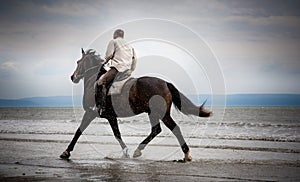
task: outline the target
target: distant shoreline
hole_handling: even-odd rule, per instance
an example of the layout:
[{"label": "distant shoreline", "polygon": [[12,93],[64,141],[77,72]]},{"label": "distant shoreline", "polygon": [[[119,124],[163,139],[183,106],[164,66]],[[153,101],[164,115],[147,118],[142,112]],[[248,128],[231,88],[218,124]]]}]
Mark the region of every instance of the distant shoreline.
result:
[{"label": "distant shoreline", "polygon": [[[75,108],[78,109],[83,109],[83,107],[81,106],[49,106],[21,106],[17,107],[13,106],[12,107],[8,106],[6,107],[0,106],[0,109],[28,109],[32,108],[37,109],[39,108],[44,109],[60,109],[58,108],[71,109]],[[287,105],[278,106],[276,105],[268,105],[270,106],[265,105],[249,106],[243,105],[231,106],[225,105],[227,106],[211,106],[214,107],[219,108],[228,107],[233,108],[238,107],[236,108],[249,107],[271,107],[277,108],[275,107],[291,107],[289,108],[296,107],[300,107],[300,105],[291,106]],[[210,105],[206,105],[207,108],[211,107]]]},{"label": "distant shoreline", "polygon": [[[188,96],[195,104],[200,105],[206,98],[207,100],[206,106],[243,106],[247,107],[252,106],[300,106],[300,94],[244,94],[220,95],[214,95],[203,94],[199,95],[190,95]],[[76,96],[60,96],[40,97],[36,97],[16,99],[0,99],[0,108],[11,107],[75,107],[82,107],[82,96],[78,95]]]}]

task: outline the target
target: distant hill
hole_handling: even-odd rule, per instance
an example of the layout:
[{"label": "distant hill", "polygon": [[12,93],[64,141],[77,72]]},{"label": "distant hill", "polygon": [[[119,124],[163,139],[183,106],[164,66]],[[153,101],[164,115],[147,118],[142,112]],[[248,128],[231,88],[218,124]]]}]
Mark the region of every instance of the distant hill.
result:
[{"label": "distant hill", "polygon": [[53,96],[51,97],[36,97],[17,99],[0,99],[0,107],[72,107],[74,101],[74,106],[80,107],[81,105],[82,107],[82,96],[73,96],[75,97],[69,96]]},{"label": "distant hill", "polygon": [[[226,95],[226,105],[229,106],[300,106],[300,94],[236,94],[232,95]],[[77,107],[82,107],[82,96],[54,96],[52,97],[37,97],[17,99],[0,99],[0,107],[72,107],[73,105]],[[194,103],[199,105],[207,98],[208,100],[206,105],[211,105],[212,99],[212,95],[190,95],[189,97]],[[217,101],[212,105],[220,105],[224,103],[220,102],[225,97],[221,95],[214,95],[214,101]]]}]

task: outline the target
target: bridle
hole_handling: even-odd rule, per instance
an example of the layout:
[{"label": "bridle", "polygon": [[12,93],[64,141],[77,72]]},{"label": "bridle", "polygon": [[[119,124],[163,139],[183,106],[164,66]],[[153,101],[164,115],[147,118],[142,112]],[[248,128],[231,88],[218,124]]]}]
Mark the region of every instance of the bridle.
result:
[{"label": "bridle", "polygon": [[96,69],[94,68],[98,68],[102,65],[98,65],[94,66],[86,70],[85,71],[83,74],[77,75],[77,77],[81,77],[82,75],[82,77],[87,73],[90,71]]},{"label": "bridle", "polygon": [[85,72],[81,74],[77,74],[76,77],[81,79],[82,78],[88,73],[96,68],[99,69],[99,67],[102,65],[100,64],[89,68],[84,71]]}]

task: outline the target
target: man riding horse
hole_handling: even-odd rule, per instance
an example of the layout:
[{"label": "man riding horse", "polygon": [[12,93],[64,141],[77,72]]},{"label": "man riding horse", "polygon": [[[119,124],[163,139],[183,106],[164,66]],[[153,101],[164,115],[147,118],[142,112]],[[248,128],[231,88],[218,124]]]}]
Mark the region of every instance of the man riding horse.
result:
[{"label": "man riding horse", "polygon": [[134,50],[124,39],[124,31],[118,28],[113,34],[113,39],[109,43],[107,47],[105,60],[104,65],[109,63],[109,70],[98,79],[95,96],[96,104],[100,117],[105,111],[106,101],[106,97],[109,87],[112,83],[118,74],[122,74],[128,78],[135,69],[136,65],[136,56]]},{"label": "man riding horse", "polygon": [[[69,159],[76,143],[84,131],[95,118],[99,117],[99,113],[95,112],[94,108],[95,104],[95,92],[94,88],[95,80],[99,79],[96,94],[101,99],[96,99],[96,105],[99,106],[101,117],[107,119],[112,129],[114,135],[122,149],[124,157],[129,157],[128,148],[122,138],[118,124],[117,117],[129,117],[143,113],[148,114],[151,126],[151,132],[137,147],[133,154],[133,157],[138,157],[142,155],[142,151],[162,130],[160,124],[160,120],[165,124],[176,137],[183,152],[185,161],[192,161],[190,150],[181,132],[180,128],[171,116],[171,110],[172,104],[180,111],[184,114],[189,115],[193,115],[199,117],[210,117],[212,113],[204,109],[205,102],[200,106],[195,105],[181,92],[171,83],[155,77],[145,76],[126,81],[120,94],[115,94],[112,99],[112,95],[106,96],[108,88],[111,83],[114,79],[120,80],[124,77],[128,77],[135,68],[136,64],[135,53],[131,46],[126,43],[123,38],[125,33],[121,30],[116,30],[113,35],[113,39],[108,46],[105,61],[98,56],[95,51],[91,49],[85,52],[82,48],[82,55],[81,59],[77,61],[77,66],[71,77],[72,83],[79,83],[80,79],[84,81],[83,108],[85,111],[80,125],[76,131],[73,138],[65,151],[59,156],[64,159]],[[103,64],[110,62],[108,72],[104,69]],[[113,103],[112,100],[117,101],[117,105]],[[103,113],[106,106],[105,114]]]}]

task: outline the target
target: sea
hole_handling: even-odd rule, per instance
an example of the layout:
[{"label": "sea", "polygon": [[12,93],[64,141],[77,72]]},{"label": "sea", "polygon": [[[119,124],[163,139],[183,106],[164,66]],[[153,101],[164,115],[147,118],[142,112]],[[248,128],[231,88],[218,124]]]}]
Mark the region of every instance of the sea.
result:
[{"label": "sea", "polygon": [[[178,111],[172,109],[172,117],[181,128],[186,131],[187,137],[200,138],[220,138],[244,140],[257,140],[280,141],[300,142],[300,107],[227,107],[214,110],[212,118],[200,118],[193,116],[186,116]],[[0,108],[0,133],[14,133],[33,134],[37,133],[52,134],[74,134],[74,126],[79,126],[84,112],[82,108],[49,108],[43,107],[41,108]],[[148,134],[150,130],[150,123],[147,114],[142,114],[127,118],[118,118],[121,129],[130,130],[128,133],[124,132],[122,134],[126,136],[143,136]],[[99,135],[107,133],[107,131],[96,127],[92,127],[88,129],[86,134],[93,135]],[[104,119],[96,118],[90,125],[105,125],[109,126],[108,122]]]},{"label": "sea", "polygon": [[[241,151],[241,158],[248,158],[244,154],[252,152],[249,159],[254,160],[258,156],[256,152],[271,152],[271,154],[266,155],[268,159],[274,157],[273,153],[281,154],[289,161],[298,163],[300,154],[300,107],[242,107],[224,107],[206,108],[213,111],[213,116],[209,118],[201,118],[194,116],[187,116],[174,109],[172,111],[172,117],[180,128],[183,135],[190,147],[195,154],[199,148],[199,158],[221,158],[222,150],[233,151]],[[61,151],[65,149],[79,126],[84,112],[82,108],[63,107],[51,108],[44,107],[38,108],[35,107],[31,108],[0,108],[0,140],[5,141],[28,142],[56,142],[64,145]],[[151,129],[150,123],[147,114],[142,114],[127,118],[118,118],[119,128],[125,143],[131,145],[131,151],[150,133]],[[88,143],[101,146],[106,145],[105,150],[109,151],[111,145],[115,146],[113,151],[120,153],[118,142],[114,139],[112,131],[107,120],[100,118],[95,118],[83,133],[83,136],[79,143]],[[161,122],[162,131],[149,145],[153,147],[177,147],[180,154],[180,148],[175,137],[169,129]],[[202,149],[213,149],[220,153],[213,155],[210,151],[205,156]],[[278,155],[276,159],[280,160],[282,156]],[[223,154],[222,158],[229,157]],[[153,154],[152,158],[155,159]]]}]

